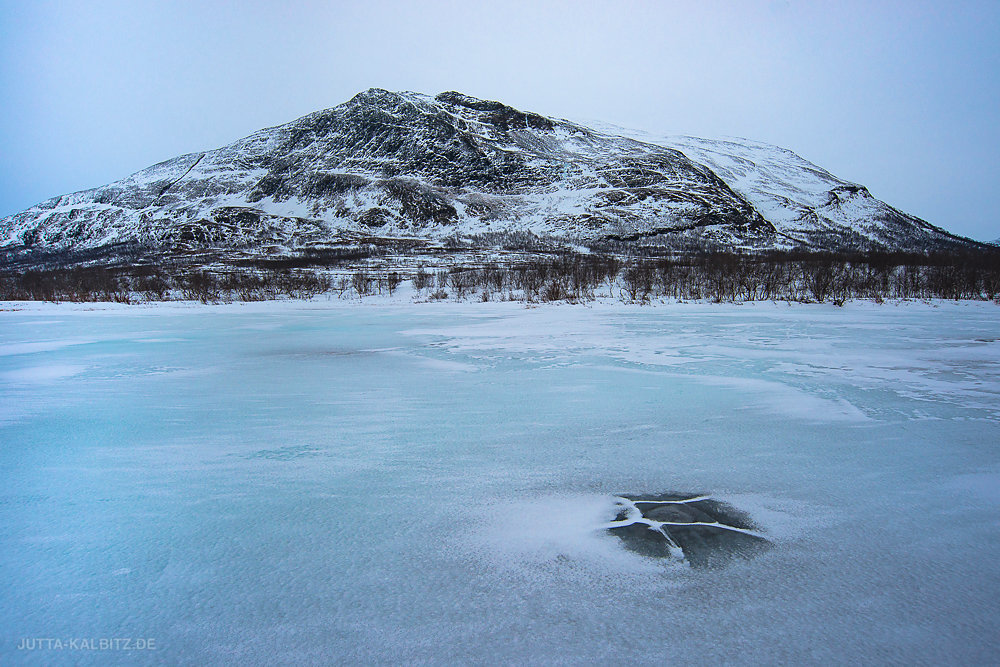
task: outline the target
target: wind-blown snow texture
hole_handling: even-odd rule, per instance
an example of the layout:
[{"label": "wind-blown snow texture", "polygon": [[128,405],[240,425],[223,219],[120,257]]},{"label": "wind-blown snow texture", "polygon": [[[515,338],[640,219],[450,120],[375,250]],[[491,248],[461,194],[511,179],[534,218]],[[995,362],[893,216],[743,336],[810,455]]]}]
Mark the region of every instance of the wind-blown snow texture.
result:
[{"label": "wind-blown snow texture", "polygon": [[[219,306],[164,305],[133,307],[26,304],[0,314],[0,660],[5,664],[413,662],[587,664],[676,662],[982,664],[995,661],[1000,590],[1000,352],[996,305],[975,303],[821,306],[771,304],[522,308],[514,304],[433,304],[369,307],[312,302]],[[721,570],[701,570],[633,554],[604,529],[615,515],[616,494],[674,492],[706,493],[747,512],[774,548]],[[17,651],[21,637],[143,637],[156,639],[156,653]]]},{"label": "wind-blown snow texture", "polygon": [[874,199],[863,186],[843,181],[785,149],[745,140],[712,141],[687,137],[654,137],[609,127],[595,129],[450,92],[435,96],[370,89],[343,104],[255,134],[217,150],[182,156],[153,166],[111,185],[54,198],[0,221],[0,249],[38,253],[134,246],[160,252],[212,248],[267,254],[322,247],[363,237],[440,239],[454,234],[523,231],[585,243],[621,241],[679,246],[715,244],[728,248],[880,248],[918,250],[969,243]]}]

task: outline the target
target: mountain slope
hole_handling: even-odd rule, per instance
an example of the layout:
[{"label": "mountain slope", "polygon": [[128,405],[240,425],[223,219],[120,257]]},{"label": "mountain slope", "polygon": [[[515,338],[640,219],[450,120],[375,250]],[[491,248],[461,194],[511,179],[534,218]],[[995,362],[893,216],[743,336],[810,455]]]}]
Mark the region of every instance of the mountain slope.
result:
[{"label": "mountain slope", "polygon": [[525,231],[585,244],[636,243],[680,247],[705,246],[760,249],[788,247],[922,249],[967,242],[874,199],[864,187],[840,180],[789,151],[749,141],[714,141],[685,137],[654,137],[552,119],[453,92],[430,96],[370,89],[343,104],[249,136],[221,149],[177,157],[105,186],[51,199],[0,221],[0,248],[26,255],[130,246],[154,254],[217,248],[256,254],[279,254],[324,247],[363,237],[438,239],[458,234]]}]

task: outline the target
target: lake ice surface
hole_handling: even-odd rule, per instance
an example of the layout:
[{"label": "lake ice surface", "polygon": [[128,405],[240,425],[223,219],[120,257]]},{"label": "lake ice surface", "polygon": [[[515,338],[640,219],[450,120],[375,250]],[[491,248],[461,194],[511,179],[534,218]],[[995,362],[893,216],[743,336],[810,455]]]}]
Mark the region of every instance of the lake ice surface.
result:
[{"label": "lake ice surface", "polygon": [[[489,304],[345,304],[316,301],[223,306],[165,305],[134,307],[20,304],[0,317],[0,664],[407,662],[633,663],[637,662],[986,663],[1000,651],[1000,306],[978,303],[803,305],[676,304],[656,307]],[[598,528],[613,518],[613,493],[708,492],[749,512],[777,547],[757,559],[708,571],[637,556]],[[17,650],[23,638],[154,638],[155,652]]]}]

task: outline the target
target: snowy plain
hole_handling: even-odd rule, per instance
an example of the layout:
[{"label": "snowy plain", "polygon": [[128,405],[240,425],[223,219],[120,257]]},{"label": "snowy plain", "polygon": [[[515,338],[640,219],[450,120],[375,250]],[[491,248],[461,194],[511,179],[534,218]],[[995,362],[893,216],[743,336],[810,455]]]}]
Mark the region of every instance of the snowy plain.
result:
[{"label": "snowy plain", "polygon": [[[0,664],[563,663],[990,663],[1000,649],[1000,306],[988,303],[813,304],[525,305],[512,303],[341,303],[335,300],[222,305],[168,304],[138,306],[0,303]],[[632,554],[599,528],[613,517],[614,493],[709,492],[749,512],[777,547],[763,556],[719,570],[697,570]],[[22,650],[24,638],[154,638],[153,651]]]}]

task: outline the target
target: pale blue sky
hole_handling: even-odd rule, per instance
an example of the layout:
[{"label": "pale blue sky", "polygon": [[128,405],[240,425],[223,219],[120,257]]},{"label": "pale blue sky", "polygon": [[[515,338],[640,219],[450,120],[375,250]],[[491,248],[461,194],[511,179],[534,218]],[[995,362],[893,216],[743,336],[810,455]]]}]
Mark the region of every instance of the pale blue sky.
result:
[{"label": "pale blue sky", "polygon": [[660,133],[747,137],[785,146],[843,178],[867,185],[876,197],[949,230],[983,240],[1000,237],[1000,220],[993,202],[1000,175],[1000,1],[973,2],[752,0],[512,2],[385,1],[347,2],[157,2],[102,0],[0,2],[0,216],[15,212],[49,197],[106,183],[174,155],[217,147],[247,134],[347,100],[356,92],[373,86],[430,93],[457,90],[558,117],[599,120]]}]

